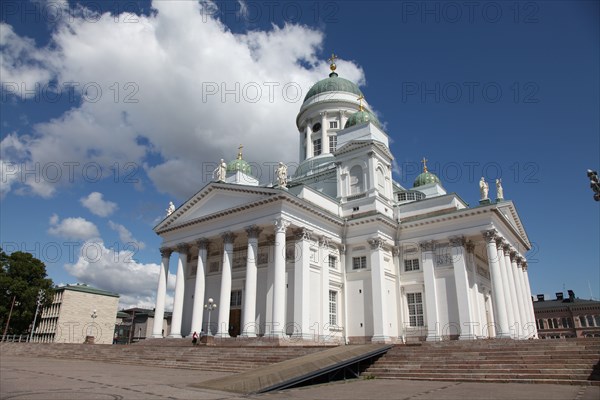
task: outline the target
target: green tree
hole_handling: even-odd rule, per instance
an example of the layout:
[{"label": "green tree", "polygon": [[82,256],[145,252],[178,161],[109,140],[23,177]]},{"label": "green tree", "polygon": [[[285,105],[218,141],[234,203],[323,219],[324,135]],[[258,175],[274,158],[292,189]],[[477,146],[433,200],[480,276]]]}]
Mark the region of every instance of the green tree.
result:
[{"label": "green tree", "polygon": [[47,278],[46,267],[44,263],[29,253],[17,251],[7,255],[0,247],[0,334],[4,331],[12,302],[15,297],[15,304],[13,309],[7,334],[23,334],[27,333],[33,321],[39,289],[45,293],[44,305],[50,304],[54,293],[52,280]]}]

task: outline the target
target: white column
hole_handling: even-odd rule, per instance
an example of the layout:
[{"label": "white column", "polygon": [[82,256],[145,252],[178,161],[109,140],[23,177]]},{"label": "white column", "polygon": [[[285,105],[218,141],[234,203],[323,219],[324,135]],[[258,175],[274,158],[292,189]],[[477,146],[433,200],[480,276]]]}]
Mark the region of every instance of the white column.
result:
[{"label": "white column", "polygon": [[498,251],[495,240],[497,232],[494,230],[483,231],[483,233],[487,246],[487,252],[492,288],[492,295],[496,335],[497,338],[510,338],[509,326],[503,281],[501,271],[501,267],[498,256]]},{"label": "white column", "polygon": [[157,289],[155,311],[152,336],[154,338],[161,338],[163,337],[162,333],[164,316],[167,285],[169,266],[169,261],[172,250],[167,248],[160,249],[161,255],[161,265],[159,273],[158,285]]},{"label": "white column", "polygon": [[311,231],[304,228],[301,228],[294,231],[296,240],[296,250],[301,254],[296,254],[294,268],[294,336],[300,339],[309,340],[313,338],[310,332],[309,322],[310,288],[310,237]]},{"label": "white column", "polygon": [[456,291],[458,305],[460,328],[460,333],[459,340],[470,340],[474,339],[472,314],[471,307],[469,284],[464,249],[465,239],[461,237],[459,238],[450,238],[450,244],[453,248],[452,261],[453,265]]},{"label": "white column", "polygon": [[341,123],[340,130],[344,128],[348,118],[347,115],[347,111],[343,110],[341,111],[340,112],[340,119]]},{"label": "white column", "polygon": [[286,255],[286,229],[291,223],[283,218],[279,218],[274,221],[275,229],[274,264],[273,304],[273,313],[271,335],[274,337],[283,337],[285,333],[286,288],[285,283]]},{"label": "white column", "polygon": [[312,135],[312,131],[311,122],[307,120],[306,133],[306,158],[314,157],[313,156],[313,150]]},{"label": "white column", "polygon": [[520,339],[522,335],[521,332],[522,328],[518,304],[516,285],[513,271],[510,259],[510,246],[506,244],[503,247],[504,263],[506,270],[507,274],[508,286],[511,298],[511,304],[513,312],[514,324],[514,339]]},{"label": "white column", "polygon": [[256,305],[257,283],[257,268],[256,263],[258,252],[258,238],[261,231],[259,227],[253,225],[246,228],[248,238],[245,287],[243,303],[241,336],[248,337],[256,337]]},{"label": "white column", "polygon": [[527,325],[528,321],[526,310],[524,304],[525,299],[523,293],[523,282],[521,274],[520,269],[517,265],[517,254],[515,250],[511,248],[510,254],[510,258],[511,268],[513,272],[515,283],[516,290],[517,294],[517,302],[519,310],[520,320],[520,337],[525,340],[526,336],[526,332],[525,329]]},{"label": "white column", "polygon": [[222,234],[224,247],[221,278],[220,301],[218,304],[218,330],[215,336],[225,338],[230,337],[228,332],[229,328],[230,307],[231,297],[231,289],[232,279],[231,270],[233,251],[233,244],[236,236],[231,232],[226,232]]},{"label": "white column", "polygon": [[203,309],[205,289],[205,270],[207,259],[207,253],[208,239],[199,239],[196,243],[198,247],[198,255],[196,279],[194,293],[193,310],[192,315],[191,332],[197,332],[198,334],[202,331],[203,315]]},{"label": "white column", "polygon": [[425,308],[427,324],[427,341],[437,341],[441,340],[437,305],[437,294],[435,278],[434,263],[434,258],[435,241],[427,241],[420,243],[422,254],[422,259],[425,293]]},{"label": "white column", "polygon": [[529,313],[530,317],[530,323],[532,327],[528,330],[533,332],[533,337],[538,339],[538,335],[537,328],[535,322],[535,315],[534,311],[532,298],[531,293],[531,289],[527,271],[528,267],[527,262],[522,258],[522,265],[524,280],[525,285],[528,298],[527,300]]},{"label": "white column", "polygon": [[320,250],[321,278],[321,296],[322,300],[321,309],[321,316],[322,314],[320,332],[323,338],[329,337],[330,328],[329,321],[329,265],[328,261],[329,249],[329,241],[327,237],[322,237],[319,244]]},{"label": "white column", "polygon": [[384,298],[387,292],[385,282],[385,277],[383,253],[384,240],[379,238],[369,239],[369,244],[371,245],[370,260],[372,291],[373,335],[371,341],[375,343],[378,342],[389,342],[391,339],[389,335],[388,322],[387,304]]},{"label": "white column", "polygon": [[187,268],[187,255],[190,247],[186,244],[181,244],[177,246],[177,252],[179,253],[177,270],[176,275],[176,284],[175,288],[173,310],[171,324],[171,330],[168,338],[181,338],[181,330],[184,298],[185,282],[185,275]]},{"label": "white column", "polygon": [[502,282],[504,292],[506,312],[508,320],[508,324],[509,334],[511,338],[515,338],[515,320],[514,309],[512,303],[511,293],[507,267],[505,263],[503,247],[505,243],[503,238],[497,236],[496,242],[498,262],[500,267]]},{"label": "white column", "polygon": [[482,336],[482,326],[488,322],[486,321],[481,321],[480,316],[481,314],[479,300],[479,286],[477,280],[477,271],[474,252],[475,250],[475,244],[470,241],[466,243],[467,254],[466,258],[468,263],[468,268],[470,269],[473,281],[473,286],[471,290],[471,298],[472,322],[475,323],[473,333],[477,337]]},{"label": "white column", "polygon": [[321,117],[321,127],[322,149],[322,154],[329,153],[329,144],[327,132],[328,128],[327,123],[327,112],[322,112],[320,113]]}]

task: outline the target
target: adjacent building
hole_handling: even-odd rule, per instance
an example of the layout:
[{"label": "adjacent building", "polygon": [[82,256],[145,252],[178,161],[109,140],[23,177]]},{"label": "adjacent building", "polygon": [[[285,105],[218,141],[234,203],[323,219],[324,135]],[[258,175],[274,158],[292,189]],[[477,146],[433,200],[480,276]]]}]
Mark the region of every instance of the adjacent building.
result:
[{"label": "adjacent building", "polygon": [[74,284],[56,288],[52,304],[42,310],[40,321],[34,333],[32,341],[47,343],[84,343],[87,337],[94,337],[94,343],[103,344],[112,344],[119,299],[118,294],[94,288],[85,284]]},{"label": "adjacent building", "polygon": [[[152,336],[152,331],[154,324],[154,320],[155,314],[154,310],[141,308],[137,308],[123,309],[117,313],[117,323],[115,327],[114,343],[125,344],[140,341]],[[165,312],[164,315],[162,329],[162,336],[167,336],[170,332],[171,312]]]},{"label": "adjacent building", "polygon": [[591,337],[600,337],[600,301],[592,300],[588,300],[576,298],[574,292],[569,289],[568,297],[564,297],[564,292],[556,292],[556,299],[547,300],[543,294],[537,295],[537,301],[533,302],[534,306],[537,330],[540,338],[549,339]]},{"label": "adjacent building", "polygon": [[[351,343],[490,338],[528,339],[537,337],[525,254],[532,247],[514,203],[505,198],[501,182],[497,181],[493,200],[484,176],[479,183],[481,201],[470,207],[458,194],[447,192],[438,176],[429,170],[423,158],[423,171],[409,187],[392,178],[393,158],[389,145],[390,137],[369,106],[357,84],[338,76],[333,57],[330,76],[316,83],[307,94],[297,116],[300,163],[293,176],[288,176],[286,165],[279,163],[273,182],[261,186],[241,151],[229,164],[221,160],[212,181],[176,209],[170,206],[166,217],[153,229],[161,238],[162,266],[158,282],[153,337],[162,337],[168,272],[173,258],[176,280],[170,337],[179,337],[202,331],[224,338],[240,335],[246,337],[264,336],[289,340],[333,341]],[[209,298],[218,306],[210,315]]]}]

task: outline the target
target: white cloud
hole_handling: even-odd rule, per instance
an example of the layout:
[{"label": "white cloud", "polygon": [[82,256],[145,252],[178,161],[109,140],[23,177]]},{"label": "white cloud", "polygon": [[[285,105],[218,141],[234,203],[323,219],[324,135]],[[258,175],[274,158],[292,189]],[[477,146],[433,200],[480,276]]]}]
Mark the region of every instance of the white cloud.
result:
[{"label": "white cloud", "polygon": [[109,201],[103,200],[103,194],[98,192],[92,192],[86,197],[80,199],[81,204],[94,214],[101,217],[106,217],[112,214],[118,207],[116,203]]},{"label": "white cloud", "polygon": [[48,230],[49,234],[67,239],[78,240],[86,240],[101,237],[95,224],[80,217],[74,218],[66,218],[61,221],[57,215],[53,214],[50,218],[49,222],[51,226]]},{"label": "white cloud", "polygon": [[[85,164],[96,163],[109,171],[115,165],[122,167],[131,163],[142,166],[157,189],[182,199],[198,190],[206,179],[202,166],[222,159],[235,159],[238,144],[243,143],[245,160],[256,162],[297,161],[299,135],[295,126],[295,118],[307,90],[315,82],[328,76],[327,64],[317,58],[323,44],[324,33],[304,26],[290,24],[265,31],[252,31],[245,34],[234,34],[209,12],[201,12],[201,6],[215,7],[209,2],[152,2],[157,12],[152,15],[116,18],[107,13],[92,19],[79,12],[57,24],[52,34],[51,47],[35,48],[34,42],[18,37],[7,24],[3,29],[9,33],[10,50],[19,50],[9,57],[32,59],[32,72],[6,62],[3,68],[11,79],[45,82],[52,76],[60,83],[75,82],[78,94],[86,86],[88,91],[82,103],[76,104],[62,116],[33,126],[32,131],[20,133],[17,143],[8,141],[2,146],[26,148],[19,157],[14,151],[6,161],[32,162],[41,164],[70,162],[77,163],[75,178],[82,179]],[[22,184],[32,194],[50,196],[60,184],[68,183],[65,172],[60,183],[35,186],[31,180],[11,182],[2,189],[9,192]],[[339,75],[360,83],[364,82],[362,70],[350,61],[338,60]],[[37,71],[36,60],[44,60],[45,70]],[[65,89],[62,94],[67,97],[72,89]],[[232,90],[237,93],[224,95],[224,90]],[[118,179],[125,180],[125,174],[120,174]],[[296,97],[295,88],[302,90]]]},{"label": "white cloud", "polygon": [[122,243],[135,246],[136,248],[140,250],[145,248],[145,243],[141,241],[136,240],[132,235],[130,231],[124,226],[120,224],[116,223],[112,221],[109,221],[109,227],[115,231],[119,234],[119,238]]},{"label": "white cloud", "polygon": [[[135,261],[135,253],[130,251],[117,251],[105,247],[104,243],[100,241],[90,241],[83,244],[80,256],[74,264],[65,264],[65,270],[80,282],[86,283],[94,287],[120,294],[120,307],[126,308],[133,307],[154,308],[157,283],[160,266],[154,263],[145,264]],[[169,272],[168,289],[174,290],[175,276]],[[172,296],[167,296],[166,309],[172,309]]]}]

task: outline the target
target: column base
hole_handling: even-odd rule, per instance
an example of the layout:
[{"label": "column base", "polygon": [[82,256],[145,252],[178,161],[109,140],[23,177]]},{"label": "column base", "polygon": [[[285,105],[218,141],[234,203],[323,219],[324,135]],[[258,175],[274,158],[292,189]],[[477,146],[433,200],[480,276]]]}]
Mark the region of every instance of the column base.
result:
[{"label": "column base", "polygon": [[304,332],[305,333],[296,333],[292,334],[290,338],[293,340],[313,341],[314,340],[314,336],[313,334]]},{"label": "column base", "polygon": [[252,332],[246,332],[248,333],[243,333],[239,335],[240,337],[245,338],[255,338],[257,337],[256,333]]},{"label": "column base", "polygon": [[229,338],[231,337],[228,332],[218,332],[213,336],[216,338]]},{"label": "column base", "polygon": [[496,336],[497,339],[512,339],[511,335],[506,333],[497,333]]},{"label": "column base", "polygon": [[390,336],[380,335],[375,335],[371,337],[371,343],[391,343],[392,341],[391,337]]},{"label": "column base", "polygon": [[182,335],[178,333],[172,333],[168,335],[167,338],[175,338],[179,339],[182,338]]},{"label": "column base", "polygon": [[162,334],[162,333],[160,334],[152,334],[152,336],[150,337],[155,338],[164,338]]},{"label": "column base", "polygon": [[471,334],[463,334],[459,336],[458,340],[475,340],[478,338],[475,335]]},{"label": "column base", "polygon": [[265,337],[272,338],[280,338],[287,337],[287,336],[285,332],[281,330],[276,330],[278,331],[273,331],[266,334],[265,333]]},{"label": "column base", "polygon": [[433,335],[429,335],[426,337],[426,341],[429,342],[433,342],[442,341],[442,338],[439,336]]}]

